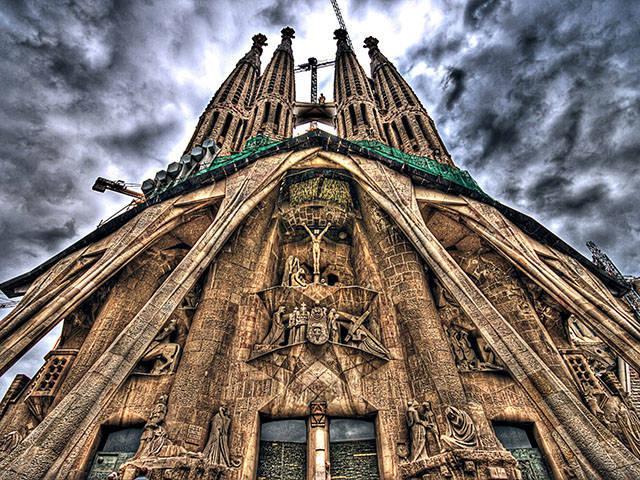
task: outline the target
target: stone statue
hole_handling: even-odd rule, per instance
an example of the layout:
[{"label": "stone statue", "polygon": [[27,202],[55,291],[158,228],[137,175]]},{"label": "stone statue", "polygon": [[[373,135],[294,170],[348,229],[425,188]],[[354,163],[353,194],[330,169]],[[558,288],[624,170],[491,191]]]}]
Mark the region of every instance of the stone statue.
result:
[{"label": "stone statue", "polygon": [[282,286],[300,287],[305,287],[307,284],[305,276],[305,269],[301,266],[300,261],[297,257],[292,255],[287,258],[285,265],[285,273],[284,271]]},{"label": "stone statue", "polygon": [[270,329],[267,335],[261,343],[271,345],[281,345],[284,339],[284,334],[285,330],[284,323],[284,319],[286,308],[285,306],[280,306],[274,314],[272,320]]},{"label": "stone statue", "polygon": [[303,226],[311,238],[312,246],[313,267],[314,283],[318,283],[320,274],[320,264],[321,242],[324,236],[330,227],[332,222],[329,222],[323,230],[315,229],[312,232],[304,223]]},{"label": "stone statue", "polygon": [[594,388],[589,382],[585,381],[586,382],[582,382],[584,399],[591,412],[595,415],[599,417],[604,414],[603,410],[600,408],[597,396]]},{"label": "stone statue", "polygon": [[230,438],[230,428],[231,420],[226,409],[223,405],[214,416],[211,422],[211,428],[208,440],[203,453],[205,460],[209,463],[215,465],[222,465],[228,467],[240,465],[231,460],[229,444]]},{"label": "stone statue", "polygon": [[134,458],[163,457],[188,456],[195,457],[201,455],[196,453],[188,451],[183,447],[176,445],[171,441],[164,426],[164,422],[166,417],[168,396],[164,394],[159,397],[157,404],[154,407],[150,414],[141,437],[139,449]]},{"label": "stone statue", "polygon": [[159,397],[159,398],[151,413],[145,427],[151,426],[155,427],[163,424],[168,410],[167,405],[168,399],[168,395],[164,394]]},{"label": "stone statue", "polygon": [[627,405],[621,397],[613,395],[607,398],[602,407],[604,414],[602,417],[603,422],[608,428],[619,436],[622,440],[636,456],[640,456],[640,418],[635,410]]},{"label": "stone statue", "polygon": [[309,311],[308,311],[305,303],[303,303],[300,308],[295,307],[293,313],[290,318],[290,327],[289,344],[301,343],[306,340],[306,331],[309,318]]},{"label": "stone statue", "polygon": [[427,430],[426,441],[427,439],[427,449],[430,455],[434,455],[440,453],[442,449],[440,441],[440,435],[439,430],[433,410],[430,402],[423,402],[422,407],[422,414]]},{"label": "stone statue", "polygon": [[170,341],[172,335],[177,336],[186,336],[187,327],[177,318],[171,317],[167,324],[158,334],[152,342],[143,356],[140,361],[142,363],[153,362],[153,365],[149,373],[153,375],[160,375],[170,373],[176,364],[181,348],[179,343]]},{"label": "stone statue", "polygon": [[142,458],[146,457],[157,456],[165,442],[167,435],[163,425],[166,417],[168,396],[164,394],[159,397],[158,401],[152,410],[146,423],[140,441],[139,449],[134,458]]},{"label": "stone statue", "polygon": [[585,325],[572,314],[567,320],[567,324],[569,332],[569,337],[572,342],[580,344],[583,343],[600,343],[600,341],[591,330],[590,328]]},{"label": "stone statue", "polygon": [[406,419],[410,437],[409,461],[412,462],[420,460],[428,456],[426,440],[427,429],[427,425],[425,421],[417,410],[415,401],[412,400],[407,403]]},{"label": "stone statue", "polygon": [[451,342],[452,349],[455,357],[456,363],[461,369],[476,370],[478,367],[478,360],[468,337],[468,332],[465,330],[452,325],[448,330],[448,332]]},{"label": "stone statue", "polygon": [[340,332],[338,320],[339,315],[334,307],[329,310],[328,317],[329,340],[334,343],[339,343],[340,339]]},{"label": "stone statue", "polygon": [[[353,325],[353,333],[351,335],[350,340],[360,349],[366,352],[386,359],[390,358],[390,353],[382,343],[359,321],[363,316],[356,318]],[[368,315],[369,311],[362,315]]]},{"label": "stone statue", "polygon": [[465,412],[453,406],[448,406],[445,411],[445,415],[447,422],[447,434],[441,436],[441,440],[444,445],[450,449],[463,448],[474,448],[479,445],[476,428],[470,416]]}]

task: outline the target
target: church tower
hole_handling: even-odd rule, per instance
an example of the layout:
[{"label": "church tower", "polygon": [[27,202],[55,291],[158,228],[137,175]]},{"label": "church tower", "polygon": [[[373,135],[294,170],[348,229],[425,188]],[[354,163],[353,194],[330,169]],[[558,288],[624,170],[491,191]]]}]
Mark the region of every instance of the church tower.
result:
[{"label": "church tower", "polygon": [[349,44],[347,32],[341,28],[334,32],[334,37],[337,41],[337,49],[335,61],[334,96],[337,105],[336,124],[338,136],[355,140],[382,140],[381,125],[378,111],[376,107],[371,86],[369,80]]},{"label": "church tower", "polygon": [[[262,76],[259,61],[267,37],[256,34],[251,48],[219,88],[197,124],[185,155],[144,185],[139,201],[35,269],[0,284],[1,291],[22,301],[0,324],[0,374],[4,373],[57,325],[62,325],[60,337],[34,376],[17,375],[0,403],[0,480],[132,480],[142,475],[151,480],[349,479],[418,480],[634,480],[640,478],[640,319],[628,300],[637,296],[618,271],[615,275],[591,262],[536,221],[486,195],[469,173],[456,167],[420,100],[370,36],[364,41],[371,58],[371,81],[356,59],[345,30],[336,30],[334,102],[296,102],[291,28],[287,27]],[[293,126],[315,118],[337,125],[337,136],[312,126],[303,135],[293,136]]]},{"label": "church tower", "polygon": [[385,137],[390,145],[411,154],[430,157],[448,165],[453,165],[450,156],[437,131],[433,121],[411,88],[394,66],[381,52],[378,46],[379,40],[373,37],[368,37],[364,40],[371,59],[371,72],[377,94],[378,106],[382,114]]},{"label": "church tower", "polygon": [[249,137],[262,134],[275,139],[290,138],[293,132],[293,109],[295,98],[294,61],[292,47],[292,41],[295,32],[292,28],[287,27],[282,30],[282,39],[260,80],[252,117]]},{"label": "church tower", "polygon": [[260,57],[266,42],[266,37],[260,33],[253,37],[253,44],[249,52],[241,59],[210,101],[200,118],[193,135],[185,151],[186,154],[194,147],[201,144],[207,139],[213,140],[221,150],[222,154],[237,151],[243,143],[247,127],[249,113],[252,109],[254,97],[260,74]]}]

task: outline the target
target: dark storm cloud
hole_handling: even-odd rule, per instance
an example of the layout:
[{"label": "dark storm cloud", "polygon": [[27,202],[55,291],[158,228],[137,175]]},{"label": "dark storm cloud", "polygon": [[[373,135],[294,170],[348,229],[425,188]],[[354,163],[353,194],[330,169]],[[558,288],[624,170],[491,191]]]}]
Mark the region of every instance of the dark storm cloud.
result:
[{"label": "dark storm cloud", "polygon": [[446,17],[437,29],[425,31],[423,43],[413,46],[399,62],[400,70],[408,73],[421,62],[444,71],[439,78],[423,74],[414,79],[413,84],[427,104],[458,164],[469,169],[482,186],[495,197],[532,215],[585,253],[584,242],[594,238],[627,273],[640,273],[636,244],[640,222],[636,195],[639,167],[640,138],[637,133],[640,122],[640,92],[636,84],[640,75],[640,33],[635,20],[640,16],[640,3],[627,1],[593,2],[542,2],[471,0],[467,2],[441,2]]},{"label": "dark storm cloud", "polygon": [[295,17],[292,13],[293,9],[290,0],[278,0],[273,4],[259,11],[257,15],[273,25],[279,26],[290,25],[295,25]]}]

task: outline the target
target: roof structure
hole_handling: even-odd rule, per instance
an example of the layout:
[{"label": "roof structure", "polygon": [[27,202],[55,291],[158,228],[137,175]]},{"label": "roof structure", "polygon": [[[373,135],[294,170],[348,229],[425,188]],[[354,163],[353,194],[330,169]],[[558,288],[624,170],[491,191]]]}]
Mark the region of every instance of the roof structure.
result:
[{"label": "roof structure", "polygon": [[376,141],[358,140],[350,141],[321,130],[316,129],[296,137],[277,141],[261,135],[249,139],[241,152],[215,158],[211,164],[205,165],[189,176],[169,184],[161,190],[148,197],[146,201],[109,220],[81,239],[29,272],[0,283],[0,289],[10,298],[23,295],[31,282],[62,258],[112,233],[149,206],[195,190],[224,178],[265,157],[281,152],[302,150],[320,146],[323,150],[345,154],[354,154],[379,161],[393,169],[408,174],[417,185],[426,186],[448,193],[464,195],[494,206],[510,220],[535,239],[572,257],[593,273],[618,295],[624,294],[628,287],[604,271],[534,219],[491,198],[484,192],[467,171],[424,157],[408,154],[397,149]]}]

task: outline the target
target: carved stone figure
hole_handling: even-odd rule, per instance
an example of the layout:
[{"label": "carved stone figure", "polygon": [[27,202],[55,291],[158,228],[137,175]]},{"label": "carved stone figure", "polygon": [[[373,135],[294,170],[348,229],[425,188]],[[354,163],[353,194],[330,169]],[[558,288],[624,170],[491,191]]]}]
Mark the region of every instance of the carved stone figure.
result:
[{"label": "carved stone figure", "polygon": [[214,416],[211,422],[211,428],[208,440],[203,453],[205,459],[208,463],[216,465],[221,465],[229,467],[238,465],[231,460],[229,444],[230,436],[230,428],[231,420],[225,407],[220,407],[218,411]]},{"label": "carved stone figure", "polygon": [[591,412],[595,415],[599,417],[604,414],[603,410],[600,408],[597,396],[594,387],[588,382],[582,382],[583,389],[583,393],[585,401]]},{"label": "carved stone figure", "polygon": [[301,343],[306,340],[306,331],[309,318],[309,310],[308,312],[305,302],[299,307],[301,308],[296,307],[290,319],[290,327],[289,344]]},{"label": "carved stone figure", "polygon": [[338,343],[340,340],[340,336],[338,320],[339,316],[335,308],[331,308],[328,314],[329,339],[331,342]]},{"label": "carved stone figure", "polygon": [[25,427],[25,429],[14,430],[7,433],[0,438],[0,455],[8,454],[24,440],[28,433],[28,431]]},{"label": "carved stone figure", "polygon": [[422,459],[428,456],[426,440],[427,428],[427,424],[418,411],[416,407],[416,402],[412,400],[407,403],[406,418],[410,436],[409,461],[414,462]]},{"label": "carved stone figure", "polygon": [[318,283],[320,274],[320,264],[321,242],[324,236],[331,226],[331,222],[330,221],[322,231],[318,229],[310,230],[305,224],[303,226],[311,238],[312,246],[313,267],[314,283]]},{"label": "carved stone figure", "polygon": [[172,317],[164,328],[158,334],[150,345],[140,361],[142,363],[154,362],[149,374],[156,375],[160,375],[170,373],[175,366],[181,349],[179,342],[170,342],[171,336],[186,337],[187,327],[176,317]]},{"label": "carved stone figure", "polygon": [[167,407],[168,395],[164,394],[159,397],[159,398],[151,413],[147,422],[146,427],[153,427],[161,425],[165,420],[168,409]]},{"label": "carved stone figure", "polygon": [[569,332],[569,336],[571,340],[574,344],[579,344],[600,343],[600,340],[596,336],[591,330],[591,329],[573,315],[571,315],[567,320],[567,325]]},{"label": "carved stone figure", "polygon": [[285,306],[280,306],[274,314],[272,320],[271,326],[269,331],[267,335],[261,343],[271,345],[281,345],[284,339],[285,328],[284,324],[286,308]]},{"label": "carved stone figure", "polygon": [[602,418],[606,426],[620,437],[623,441],[636,456],[640,456],[640,418],[634,408],[629,406],[618,396],[611,396],[607,398],[602,407],[604,414]]},{"label": "carved stone figure", "polygon": [[434,455],[440,453],[442,449],[440,439],[440,434],[435,415],[430,402],[423,402],[422,407],[422,414],[427,430],[427,449],[430,455]]},{"label": "carved stone figure", "polygon": [[359,316],[354,316],[344,312],[339,312],[340,315],[350,321],[351,325],[347,334],[344,341],[348,344],[353,344],[358,348],[368,353],[385,358],[389,358],[390,353],[384,346],[363,324],[363,323],[371,312],[367,311]]},{"label": "carved stone figure", "polygon": [[305,269],[301,266],[300,261],[296,256],[291,255],[287,259],[285,265],[285,273],[284,271],[282,286],[303,287],[307,285],[305,274],[306,274]]},{"label": "carved stone figure", "polygon": [[167,435],[163,425],[166,417],[168,396],[164,394],[159,397],[156,404],[150,414],[141,437],[139,449],[134,458],[142,458],[154,456],[158,456],[159,453],[166,440]]},{"label": "carved stone figure", "polygon": [[452,349],[455,357],[456,363],[462,369],[474,370],[478,368],[478,360],[468,337],[468,332],[461,328],[452,325],[448,330],[449,337],[451,342]]},{"label": "carved stone figure", "polygon": [[448,406],[445,411],[445,415],[447,422],[447,433],[441,436],[441,440],[444,445],[450,449],[463,448],[474,448],[478,446],[478,440],[476,428],[470,416],[464,411],[452,406]]}]

